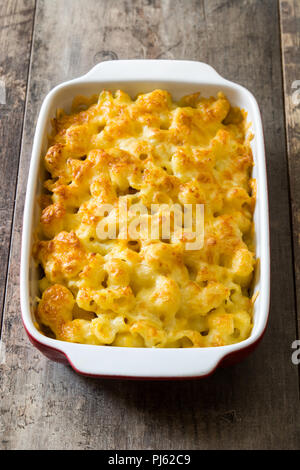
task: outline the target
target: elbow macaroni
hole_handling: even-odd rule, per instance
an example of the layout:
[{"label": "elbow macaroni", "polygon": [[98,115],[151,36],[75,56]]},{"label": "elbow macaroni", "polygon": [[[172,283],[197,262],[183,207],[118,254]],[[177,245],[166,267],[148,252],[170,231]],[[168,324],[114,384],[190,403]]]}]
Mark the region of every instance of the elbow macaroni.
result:
[{"label": "elbow macaroni", "polygon": [[[255,198],[254,183],[250,177],[253,161],[249,141],[246,137],[245,113],[231,105],[221,92],[216,98],[202,98],[198,93],[185,97],[175,104],[167,91],[156,90],[139,96],[134,101],[123,91],[112,92],[104,91],[90,99],[79,97],[75,100],[72,115],[59,110],[53,122],[53,132],[44,161],[49,178],[45,183],[46,193],[42,198],[43,209],[33,249],[34,256],[44,273],[40,283],[41,297],[38,301],[37,318],[42,332],[52,334],[59,340],[100,345],[139,347],[202,347],[227,345],[247,339],[252,329],[252,303],[249,292],[255,264],[252,239]],[[115,239],[98,239],[97,224],[105,219],[108,224],[116,219],[117,204],[121,199],[129,204],[141,202],[148,208],[152,203],[177,204],[204,204],[204,241],[202,249],[187,251],[184,239],[145,239],[134,240],[116,233]],[[98,211],[108,203],[114,208],[109,214]]]}]

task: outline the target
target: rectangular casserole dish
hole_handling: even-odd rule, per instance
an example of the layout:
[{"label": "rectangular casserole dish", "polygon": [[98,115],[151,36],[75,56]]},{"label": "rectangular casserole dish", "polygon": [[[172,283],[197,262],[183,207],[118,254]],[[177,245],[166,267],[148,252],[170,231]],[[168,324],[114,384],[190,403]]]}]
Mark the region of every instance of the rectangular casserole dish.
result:
[{"label": "rectangular casserole dish", "polygon": [[[206,376],[213,372],[219,364],[237,361],[249,353],[255,347],[262,336],[266,327],[269,309],[270,276],[268,208],[266,170],[262,124],[259,110],[256,100],[250,92],[241,86],[223,78],[211,67],[205,63],[186,61],[131,60],[101,62],[85,75],[57,86],[46,97],[41,108],[35,132],[24,212],[22,243],[20,284],[22,317],[25,328],[32,343],[50,359],[69,364],[79,373],[92,376],[107,377],[166,379],[175,378],[180,379]],[[251,142],[254,160],[253,176],[257,182],[257,201],[254,215],[256,256],[259,260],[259,268],[255,278],[254,294],[258,293],[254,308],[254,324],[250,337],[239,343],[226,346],[203,348],[166,349],[146,348],[130,348],[79,344],[64,342],[44,336],[36,328],[34,319],[35,299],[38,294],[38,273],[32,258],[33,231],[38,222],[40,211],[37,199],[41,193],[43,176],[41,157],[47,149],[47,135],[51,129],[50,121],[55,115],[57,108],[62,108],[69,112],[73,98],[77,95],[91,95],[99,92],[104,88],[114,91],[120,88],[134,97],[137,93],[153,91],[156,87],[168,90],[175,100],[185,95],[198,91],[205,96],[216,95],[218,91],[224,91],[231,104],[246,109],[254,138]]]}]

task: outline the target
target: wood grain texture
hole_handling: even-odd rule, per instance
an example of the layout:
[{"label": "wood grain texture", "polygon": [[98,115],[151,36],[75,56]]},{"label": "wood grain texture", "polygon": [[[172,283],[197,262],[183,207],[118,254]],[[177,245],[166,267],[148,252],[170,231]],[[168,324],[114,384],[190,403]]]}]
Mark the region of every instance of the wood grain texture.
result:
[{"label": "wood grain texture", "polygon": [[300,240],[299,236],[300,232],[300,162],[299,158],[300,154],[300,2],[297,0],[280,0],[281,43],[282,51],[283,75],[285,98],[285,107],[288,157],[290,184],[291,201],[293,220],[295,277],[296,285],[298,321],[298,338],[300,335],[300,320],[299,316],[300,308]]},{"label": "wood grain texture", "polygon": [[[22,147],[10,265],[0,360],[1,400],[0,404],[2,448],[17,449],[267,449],[275,448],[294,449],[299,446],[298,370],[291,362],[291,344],[296,335],[286,155],[285,154],[278,6],[276,1],[245,0],[237,1],[218,0],[202,1],[190,0],[154,1],[38,0],[37,8],[24,136]],[[272,300],[269,326],[264,339],[257,351],[241,364],[217,371],[213,376],[197,382],[131,382],[87,379],[76,375],[70,368],[50,362],[31,346],[21,324],[19,301],[19,264],[23,206],[34,126],[42,99],[51,87],[66,79],[77,76],[90,69],[95,62],[113,58],[169,58],[202,60],[211,64],[223,75],[246,86],[256,95],[263,114],[269,182],[272,254]]]},{"label": "wood grain texture", "polygon": [[1,235],[0,242],[0,322],[1,325],[2,309],[5,289],[14,206],[16,181],[18,169],[24,111],[25,94],[27,83],[35,0],[11,0],[0,3],[0,126],[0,231]]}]

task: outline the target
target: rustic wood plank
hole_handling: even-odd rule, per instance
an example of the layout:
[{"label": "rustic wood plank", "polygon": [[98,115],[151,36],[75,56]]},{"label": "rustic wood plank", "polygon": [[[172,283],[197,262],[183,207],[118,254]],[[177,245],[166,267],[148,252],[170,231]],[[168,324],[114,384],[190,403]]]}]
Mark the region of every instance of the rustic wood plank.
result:
[{"label": "rustic wood plank", "polygon": [[[164,449],[297,448],[299,443],[298,373],[291,361],[291,343],[296,335],[288,192],[287,168],[285,154],[278,9],[277,2],[209,0],[136,1],[56,0],[46,1],[38,0],[28,102],[19,176],[9,279],[5,308],[3,336],[0,359],[2,447],[10,449],[114,449],[135,448]],[[273,281],[270,322],[265,338],[256,352],[241,364],[219,371],[209,378],[198,382],[131,382],[87,379],[76,375],[71,369],[49,361],[31,346],[22,328],[19,307],[19,251],[26,181],[35,122],[40,104],[47,91],[58,82],[85,72],[97,61],[109,58],[146,58],[183,58],[207,61],[226,77],[239,82],[252,90],[258,99],[263,114],[269,175]]]},{"label": "rustic wood plank", "polygon": [[0,3],[0,122],[0,185],[1,189],[0,200],[0,257],[1,261],[0,278],[0,325],[1,323],[2,311],[6,280],[13,215],[15,196],[16,181],[18,169],[24,111],[25,95],[27,83],[34,12],[35,0],[10,0]]},{"label": "rustic wood plank", "polygon": [[294,240],[294,253],[295,275],[296,286],[298,321],[298,338],[300,334],[300,320],[299,316],[300,306],[300,240],[299,236],[300,230],[300,162],[299,158],[300,152],[300,3],[296,0],[280,0],[281,41],[283,70],[284,95],[286,122],[287,146],[292,212],[292,216]]}]

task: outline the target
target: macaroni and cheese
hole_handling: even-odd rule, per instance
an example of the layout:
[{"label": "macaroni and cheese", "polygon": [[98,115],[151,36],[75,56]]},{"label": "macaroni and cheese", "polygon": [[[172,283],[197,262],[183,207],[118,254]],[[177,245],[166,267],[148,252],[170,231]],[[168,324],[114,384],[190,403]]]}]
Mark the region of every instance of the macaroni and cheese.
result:
[{"label": "macaroni and cheese", "polygon": [[[242,341],[250,335],[252,324],[251,285],[255,263],[253,240],[253,213],[255,202],[255,182],[250,178],[253,161],[246,125],[246,113],[233,107],[221,92],[217,97],[204,98],[198,93],[187,96],[175,103],[167,91],[157,89],[149,93],[138,95],[134,101],[123,91],[102,91],[98,97],[75,99],[71,115],[58,109],[44,162],[48,176],[45,182],[45,193],[41,198],[42,212],[33,249],[35,260],[41,267],[40,292],[36,315],[41,332],[61,340],[86,344],[138,347],[205,347],[226,345]],[[186,249],[190,236],[184,230],[178,235],[170,209],[175,203],[179,207],[201,205],[203,209],[203,242],[199,248]],[[120,202],[125,203],[127,208],[140,203],[147,209],[140,217],[145,222],[154,223],[158,229],[156,238],[150,237],[137,227],[136,236],[122,229],[124,215],[120,216]],[[166,237],[160,232],[165,215],[170,215],[170,234]],[[114,236],[109,238],[97,229],[100,225],[115,228]],[[156,213],[149,210],[153,204],[157,205]]]}]

